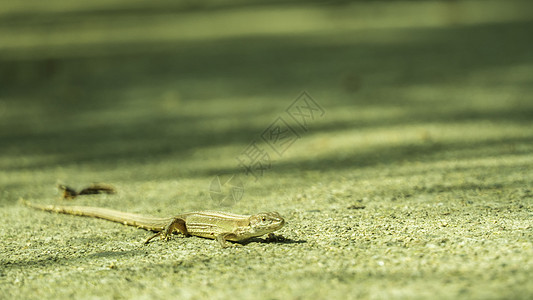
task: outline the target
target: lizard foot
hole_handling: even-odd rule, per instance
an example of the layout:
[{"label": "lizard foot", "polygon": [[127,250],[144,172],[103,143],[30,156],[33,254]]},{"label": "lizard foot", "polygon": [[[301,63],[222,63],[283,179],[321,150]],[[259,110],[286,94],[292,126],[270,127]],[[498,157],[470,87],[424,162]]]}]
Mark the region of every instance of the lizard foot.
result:
[{"label": "lizard foot", "polygon": [[158,232],[152,236],[147,239],[144,244],[148,244],[151,240],[158,236],[166,241],[167,241],[171,238],[172,234],[174,231],[178,231],[186,236],[189,236],[186,226],[185,220],[184,220],[180,218],[174,218],[162,231]]}]

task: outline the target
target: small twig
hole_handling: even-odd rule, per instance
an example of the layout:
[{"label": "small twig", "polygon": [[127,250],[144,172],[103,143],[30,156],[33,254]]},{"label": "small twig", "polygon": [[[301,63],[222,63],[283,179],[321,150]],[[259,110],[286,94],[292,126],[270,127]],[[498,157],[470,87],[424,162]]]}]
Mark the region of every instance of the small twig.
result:
[{"label": "small twig", "polygon": [[113,186],[105,184],[93,184],[88,187],[83,189],[79,192],[67,186],[63,185],[58,185],[58,188],[63,191],[63,199],[67,199],[70,200],[75,198],[80,195],[106,194],[114,194],[117,192]]}]

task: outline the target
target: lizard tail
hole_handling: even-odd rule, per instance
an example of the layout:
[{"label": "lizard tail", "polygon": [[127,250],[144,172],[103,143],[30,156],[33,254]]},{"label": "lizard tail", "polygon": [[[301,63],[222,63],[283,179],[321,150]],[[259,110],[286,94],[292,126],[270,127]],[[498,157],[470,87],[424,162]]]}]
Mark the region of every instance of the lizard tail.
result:
[{"label": "lizard tail", "polygon": [[127,225],[154,231],[162,231],[168,223],[174,219],[172,218],[165,218],[151,217],[104,208],[83,206],[71,206],[45,205],[35,204],[20,198],[19,202],[26,206],[39,210],[64,214],[99,218]]}]

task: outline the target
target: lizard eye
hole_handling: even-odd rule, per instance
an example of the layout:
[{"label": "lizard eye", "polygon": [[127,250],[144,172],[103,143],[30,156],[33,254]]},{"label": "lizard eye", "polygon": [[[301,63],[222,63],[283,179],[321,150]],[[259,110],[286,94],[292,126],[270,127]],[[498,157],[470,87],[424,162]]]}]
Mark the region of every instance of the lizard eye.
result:
[{"label": "lizard eye", "polygon": [[266,221],[266,217],[263,216],[261,219],[263,222]]}]

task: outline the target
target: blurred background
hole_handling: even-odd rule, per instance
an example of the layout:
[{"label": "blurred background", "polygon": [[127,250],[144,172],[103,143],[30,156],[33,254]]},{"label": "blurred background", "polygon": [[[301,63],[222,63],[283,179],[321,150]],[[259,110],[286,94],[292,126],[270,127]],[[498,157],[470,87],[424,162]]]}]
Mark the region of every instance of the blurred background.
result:
[{"label": "blurred background", "polygon": [[240,170],[235,158],[275,120],[305,90],[326,111],[290,149],[276,159],[263,182],[265,196],[274,191],[267,188],[302,184],[291,179],[326,173],[331,181],[365,175],[364,169],[379,168],[385,170],[397,164],[477,160],[505,156],[512,165],[531,169],[533,129],[533,2],[508,0],[466,1],[170,1],[102,0],[84,2],[59,0],[29,1],[5,1],[0,4],[0,159],[1,205],[14,204],[19,196],[38,197],[49,194],[57,181],[77,184],[100,181],[131,187],[153,181],[170,198],[188,187],[192,196],[205,196],[212,176]]}]

